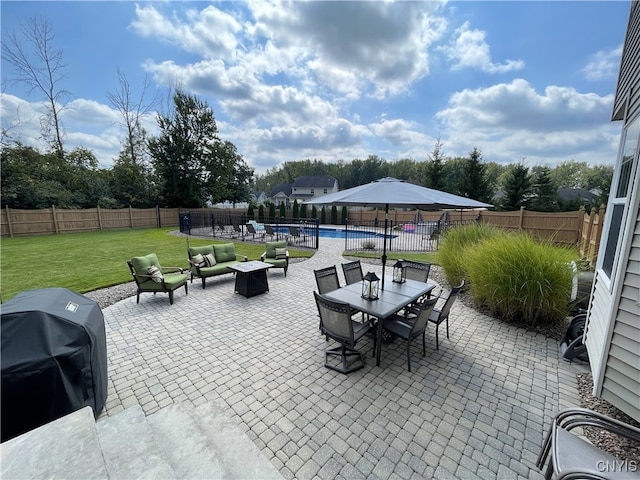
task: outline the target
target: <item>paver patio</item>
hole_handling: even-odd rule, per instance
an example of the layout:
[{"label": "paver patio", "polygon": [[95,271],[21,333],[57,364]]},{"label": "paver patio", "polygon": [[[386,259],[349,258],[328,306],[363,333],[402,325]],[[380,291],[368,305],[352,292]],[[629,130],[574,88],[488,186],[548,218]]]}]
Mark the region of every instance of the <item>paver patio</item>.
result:
[{"label": "paver patio", "polygon": [[[412,373],[407,372],[404,341],[384,346],[381,366],[376,368],[370,338],[357,345],[367,358],[366,368],[346,375],[325,368],[323,351],[329,345],[319,332],[317,312],[312,293],[315,288],[313,270],[342,262],[343,240],[322,238],[315,257],[291,265],[286,278],[280,268],[268,273],[270,292],[250,298],[234,294],[234,280],[230,274],[209,280],[204,291],[197,280],[190,285],[188,297],[178,290],[171,306],[166,295],[142,294],[138,306],[134,296],[104,309],[108,347],[109,391],[103,418],[138,403],[148,415],[171,403],[186,402],[196,406],[213,399],[227,403],[241,427],[285,477],[298,479],[415,478],[469,479],[544,478],[534,465],[544,434],[553,414],[563,407],[579,405],[575,376],[587,367],[562,361],[557,341],[499,322],[457,302],[451,312],[451,339],[441,334],[440,351],[436,351],[433,324],[427,328],[427,355],[422,357],[419,342],[412,348]],[[363,264],[363,270],[382,272],[379,266]]]}]

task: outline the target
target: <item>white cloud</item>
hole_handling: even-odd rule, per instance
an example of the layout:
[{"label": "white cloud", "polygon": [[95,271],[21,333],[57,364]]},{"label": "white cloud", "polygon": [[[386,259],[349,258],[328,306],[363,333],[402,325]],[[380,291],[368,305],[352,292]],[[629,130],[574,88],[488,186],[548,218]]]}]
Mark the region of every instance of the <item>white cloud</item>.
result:
[{"label": "white cloud", "polygon": [[493,74],[496,73],[504,73],[516,70],[520,70],[524,68],[524,61],[520,60],[507,60],[503,63],[494,63],[491,57],[489,45],[485,42],[485,32],[477,29],[470,29],[470,22],[466,22],[455,31],[457,38],[447,47],[442,48],[452,62],[454,62],[452,69],[455,70],[466,68],[472,68]]},{"label": "white cloud", "polygon": [[595,81],[613,79],[617,78],[622,52],[622,45],[608,51],[600,51],[592,55],[587,65],[584,67],[583,72],[588,80]]},{"label": "white cloud", "polygon": [[[508,84],[499,84],[486,88],[456,92],[450,99],[448,107],[437,113],[436,118],[442,122],[443,130],[447,132],[445,143],[454,147],[455,152],[449,151],[450,155],[465,155],[476,145],[485,153],[485,159],[506,162],[511,162],[523,157],[551,162],[573,159],[592,158],[598,157],[597,152],[606,151],[610,157],[612,139],[619,131],[619,126],[607,123],[610,118],[613,95],[600,96],[588,93],[584,95],[569,87],[548,86],[542,95],[535,91],[525,80],[517,79]],[[612,163],[614,158],[602,158],[601,163]]]}]

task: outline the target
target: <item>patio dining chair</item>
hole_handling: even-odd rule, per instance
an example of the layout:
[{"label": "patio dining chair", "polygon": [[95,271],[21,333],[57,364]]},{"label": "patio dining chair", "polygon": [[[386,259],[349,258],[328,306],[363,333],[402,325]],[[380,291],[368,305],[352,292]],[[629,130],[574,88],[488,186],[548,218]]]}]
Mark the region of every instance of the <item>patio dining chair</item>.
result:
[{"label": "patio dining chair", "polygon": [[404,339],[406,342],[407,359],[408,371],[411,372],[411,350],[410,352],[411,342],[417,337],[422,336],[423,356],[426,356],[425,334],[426,328],[431,314],[437,301],[437,297],[425,300],[418,305],[418,315],[414,320],[409,322],[404,315],[395,315],[384,320],[383,327],[395,335],[396,338]]},{"label": "patio dining chair", "polygon": [[[346,374],[363,368],[365,364],[364,355],[355,349],[357,343],[373,326],[372,320],[364,323],[356,322],[351,319],[353,313],[349,304],[330,300],[315,292],[314,294],[320,319],[320,329],[325,336],[338,342],[340,346],[336,348],[325,350],[325,367]],[[376,338],[373,334],[374,347],[372,351],[376,352]],[[355,356],[355,361],[348,361]],[[335,363],[336,357],[339,362]]]},{"label": "patio dining chair", "polygon": [[[420,282],[427,282],[429,276],[431,265],[430,263],[407,260],[403,260],[406,266],[406,278]],[[405,316],[409,318],[418,316],[418,307],[421,302],[427,298],[430,298],[431,294],[430,292],[409,305],[405,309]]]},{"label": "patio dining chair", "polygon": [[548,465],[545,472],[545,479],[550,480],[554,474],[556,479],[619,479],[640,478],[634,467],[632,472],[631,462],[625,462],[617,458],[588,442],[572,431],[577,428],[587,427],[602,432],[609,432],[619,437],[628,439],[640,444],[640,428],[625,423],[588,409],[575,407],[563,410],[556,415],[543,443],[536,465],[542,472],[548,459]]},{"label": "patio dining chair", "polygon": [[[429,322],[436,324],[436,349],[439,350],[439,325],[444,322],[446,322],[446,335],[449,339],[449,317],[451,308],[461,290],[464,287],[465,281],[464,278],[459,285],[452,288],[449,294],[441,308],[434,308],[429,317]],[[434,298],[437,300],[441,298],[442,290],[439,296]]]},{"label": "patio dining chair", "polygon": [[334,265],[320,269],[314,270],[314,274],[319,293],[324,294],[337,289],[340,287],[337,270],[335,265]]},{"label": "patio dining chair", "polygon": [[360,260],[350,262],[342,263],[342,268],[344,275],[347,286],[348,285],[355,283],[361,282],[363,278],[363,273]]}]

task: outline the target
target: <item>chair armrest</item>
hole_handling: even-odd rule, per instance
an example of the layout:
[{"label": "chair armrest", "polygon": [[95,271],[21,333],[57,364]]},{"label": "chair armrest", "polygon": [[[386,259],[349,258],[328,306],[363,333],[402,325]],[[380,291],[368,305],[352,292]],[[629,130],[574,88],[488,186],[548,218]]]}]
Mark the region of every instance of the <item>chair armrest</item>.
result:
[{"label": "chair armrest", "polygon": [[176,273],[174,272],[184,273],[184,272],[183,268],[179,267],[162,267],[162,272],[165,273]]},{"label": "chair armrest", "polygon": [[237,259],[238,259],[242,262],[246,262],[248,261],[248,257],[244,255],[236,254],[235,254]]},{"label": "chair armrest", "polygon": [[260,261],[264,261],[267,252],[266,251],[264,252],[260,255]]}]

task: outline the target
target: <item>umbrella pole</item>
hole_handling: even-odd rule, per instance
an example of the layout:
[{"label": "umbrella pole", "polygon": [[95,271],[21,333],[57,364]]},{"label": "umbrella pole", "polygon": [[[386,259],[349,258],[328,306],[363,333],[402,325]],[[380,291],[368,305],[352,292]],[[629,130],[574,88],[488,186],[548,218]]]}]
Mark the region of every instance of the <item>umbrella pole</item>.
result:
[{"label": "umbrella pole", "polygon": [[383,244],[382,267],[382,290],[384,290],[385,278],[385,269],[387,257],[386,252],[387,235],[388,217],[388,211],[390,205],[386,204],[385,209],[385,218],[384,229]]}]

